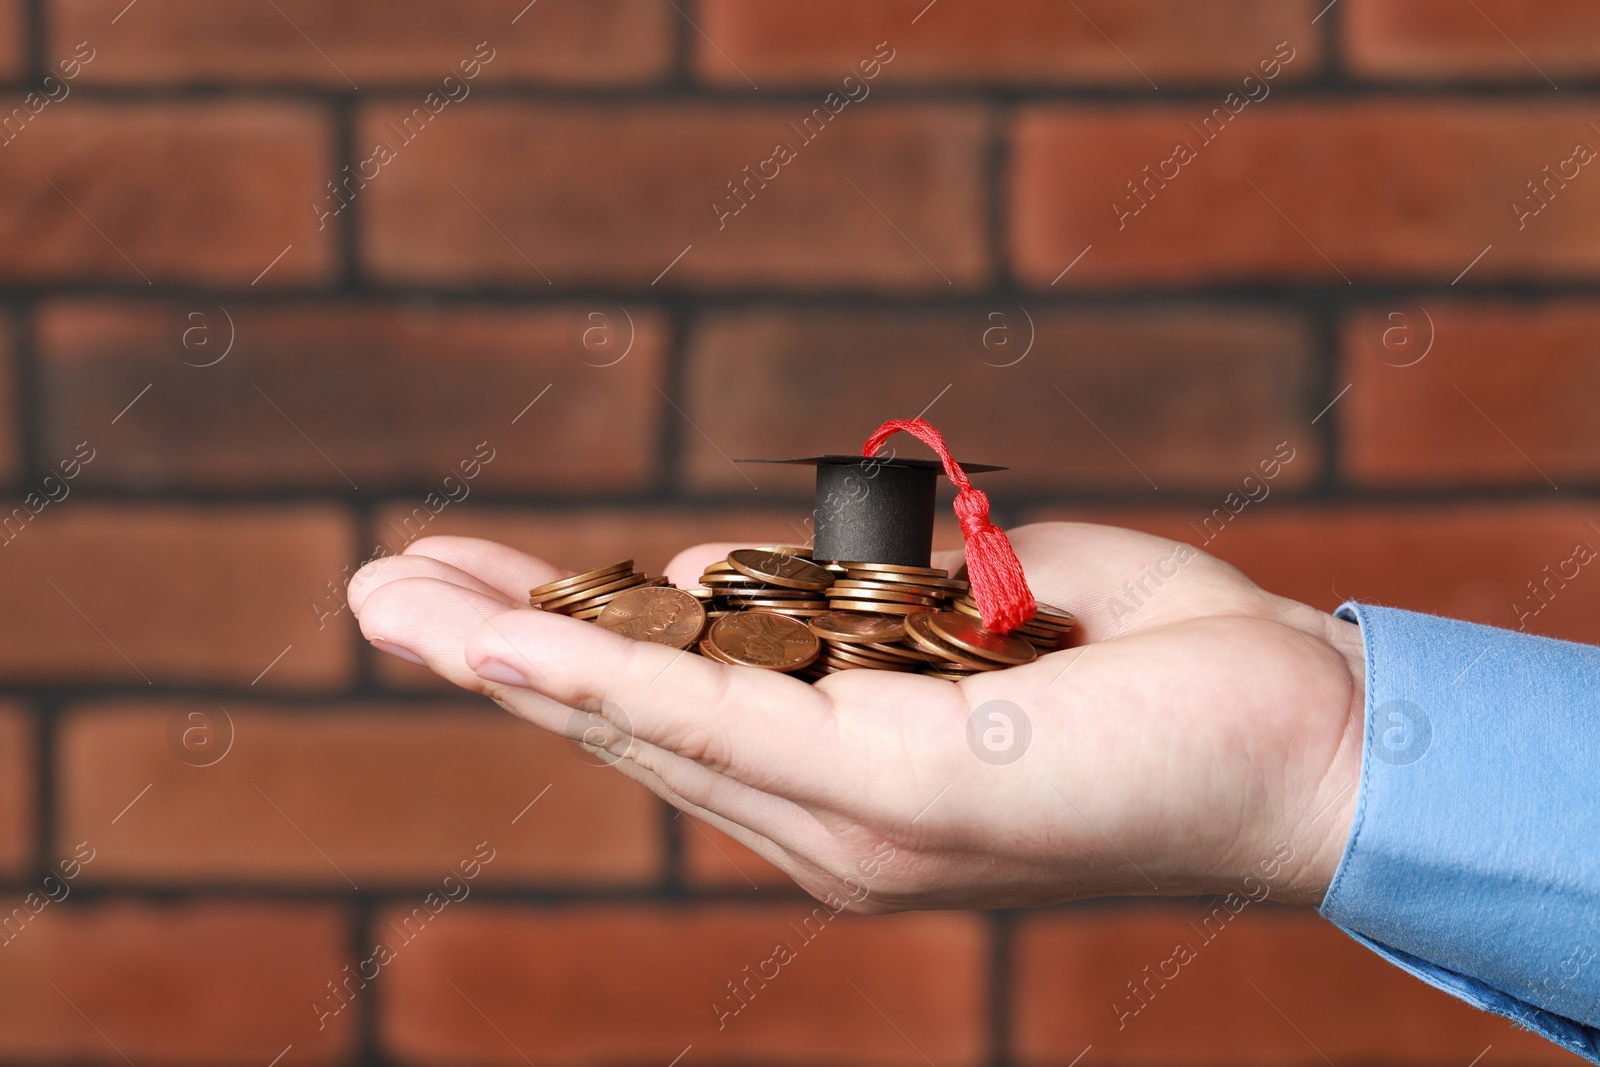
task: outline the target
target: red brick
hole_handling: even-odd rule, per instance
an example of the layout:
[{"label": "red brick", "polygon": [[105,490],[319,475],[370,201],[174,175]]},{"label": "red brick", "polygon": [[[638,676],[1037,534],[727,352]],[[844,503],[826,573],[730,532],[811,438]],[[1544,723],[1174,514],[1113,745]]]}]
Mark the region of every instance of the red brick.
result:
[{"label": "red brick", "polygon": [[[441,916],[435,933],[399,949],[384,1002],[383,1043],[388,1052],[405,1063],[560,1066],[611,1062],[668,1063],[691,1043],[693,1062],[727,1064],[758,1062],[847,1062],[872,1067],[976,1064],[983,1050],[986,1015],[986,937],[977,915],[933,914],[814,920],[810,942],[798,931],[811,906],[797,903],[788,906],[657,909],[578,908],[536,912],[484,907]],[[748,1005],[718,1028],[714,1002],[738,1006],[726,984],[754,973],[782,942],[794,953],[762,990],[751,978]]]},{"label": "red brick", "polygon": [[1582,541],[1600,553],[1600,508],[1577,505],[1312,506],[1281,504],[1271,496],[1250,505],[1225,526],[1214,518],[1209,528],[1202,526],[1215,504],[1162,512],[1105,509],[1038,513],[1034,519],[1066,519],[1130,527],[1192,543],[1241,568],[1265,589],[1330,611],[1345,599],[1356,599],[1515,629],[1522,618],[1515,605],[1524,606],[1530,633],[1600,644],[1600,580],[1585,566],[1563,587],[1552,582],[1545,606],[1528,592],[1528,582],[1544,583],[1547,564],[1554,572]]},{"label": "red brick", "polygon": [[[984,204],[985,115],[968,107],[890,105],[840,113],[808,143],[789,126],[811,113],[800,105],[720,107],[653,105],[623,109],[582,106],[531,106],[485,101],[482,106],[441,117],[406,144],[399,122],[410,106],[371,105],[360,114],[358,144],[388,144],[396,155],[359,196],[367,198],[364,253],[376,273],[390,281],[446,284],[617,285],[646,289],[661,275],[660,288],[727,286],[839,287],[946,292],[978,284],[989,276]],[[749,202],[738,215],[719,219],[712,202],[731,195],[726,186],[751,166]],[[761,189],[755,170],[783,141],[797,154]]]},{"label": "red brick", "polygon": [[[1233,917],[1201,925],[1211,911],[1199,904],[1133,908],[1094,907],[1023,918],[1016,931],[1014,1049],[1023,1064],[1067,1064],[1090,1044],[1095,1062],[1122,1065],[1158,1063],[1195,1067],[1225,1064],[1255,1067],[1283,1064],[1389,1062],[1441,1066],[1466,1064],[1492,1044],[1499,1061],[1578,1065],[1578,1058],[1412,978],[1310,911],[1250,905]],[[1143,991],[1147,965],[1151,975],[1143,1006],[1127,986],[1132,981]],[[1175,962],[1179,944],[1188,946],[1188,962]],[[1176,966],[1178,975],[1160,986],[1159,968],[1170,974]],[[1119,1017],[1114,1004],[1123,1004],[1130,1014]]]},{"label": "red brick", "polygon": [[21,476],[21,398],[17,395],[16,366],[13,345],[13,321],[10,316],[0,315],[0,485],[15,485]]},{"label": "red brick", "polygon": [[0,0],[0,78],[11,80],[19,78],[24,68],[25,15],[22,0]]},{"label": "red brick", "polygon": [[[1083,258],[1060,281],[1060,286],[1155,285],[1243,280],[1315,283],[1343,289],[1347,278],[1454,279],[1492,244],[1468,276],[1473,279],[1592,277],[1600,265],[1600,179],[1581,175],[1520,233],[1511,200],[1546,167],[1562,164],[1579,141],[1600,145],[1582,107],[1524,103],[1290,103],[1271,99],[1247,106],[1208,144],[1191,127],[1224,102],[1217,101],[1142,110],[1050,107],[1025,110],[1017,125],[1012,178],[1011,236],[1017,270],[1030,286],[1047,287],[1083,252]],[[1113,203],[1140,204],[1126,188],[1149,165],[1153,193],[1140,213],[1120,220]],[[1182,142],[1197,154],[1162,189],[1156,169]]]},{"label": "red brick", "polygon": [[[653,478],[658,463],[665,326],[660,316],[642,308],[632,312],[634,346],[620,363],[605,368],[584,363],[568,348],[568,321],[583,310],[577,306],[538,310],[375,303],[234,305],[226,308],[238,343],[223,361],[207,368],[184,365],[168,340],[185,305],[74,301],[46,305],[39,327],[50,448],[57,452],[110,422],[147,383],[155,385],[117,425],[118,443],[86,473],[96,484],[150,488],[313,487],[335,489],[416,486],[408,509],[467,493],[548,490],[580,492],[641,488]],[[474,481],[462,482],[459,466],[476,455],[493,455]]]},{"label": "red brick", "polygon": [[247,286],[288,249],[259,285],[264,288],[325,280],[331,275],[335,255],[332,228],[320,230],[311,205],[324,195],[324,183],[332,179],[330,124],[316,107],[298,104],[171,101],[155,105],[79,101],[47,105],[5,146],[8,162],[0,177],[0,280],[31,285],[83,280],[134,286],[165,282]]},{"label": "red brick", "polygon": [[[1593,341],[1600,328],[1600,304],[1563,302],[1527,304],[1427,302],[1422,316],[1377,306],[1350,319],[1343,333],[1343,382],[1353,386],[1338,409],[1346,468],[1350,480],[1371,485],[1518,484],[1541,487],[1600,478],[1600,428],[1586,399],[1600,390],[1600,354]],[[1387,330],[1406,331],[1415,317],[1413,348],[1385,349],[1382,341]],[[1432,350],[1423,348],[1431,334]]]},{"label": "red brick", "polygon": [[[100,853],[87,876],[137,881],[246,881],[369,887],[393,883],[435,886],[484,840],[496,852],[476,883],[647,883],[658,877],[662,858],[657,801],[614,770],[586,763],[566,741],[482,703],[431,710],[336,706],[300,710],[227,704],[234,744],[213,765],[196,767],[179,759],[167,736],[172,720],[210,730],[220,745],[229,732],[215,702],[98,705],[75,709],[64,722],[61,743],[61,841],[94,838]],[[147,784],[151,788],[109,833],[103,829]]]},{"label": "red brick", "polygon": [[755,890],[773,887],[793,887],[794,883],[787,875],[754,852],[701,820],[682,815],[677,820],[683,844],[685,878],[693,886]]},{"label": "red brick", "polygon": [[[349,632],[330,627],[319,633],[312,600],[326,595],[324,581],[340,579],[354,538],[350,525],[338,512],[320,507],[231,508],[107,506],[67,498],[47,506],[0,548],[9,557],[0,576],[0,597],[15,609],[0,617],[0,671],[15,679],[132,684],[169,682],[250,686],[259,675],[261,690],[337,685],[349,677],[352,662]],[[97,454],[115,449],[114,433],[96,434]]]},{"label": "red brick", "polygon": [[1517,80],[1546,85],[1545,78],[1590,77],[1600,68],[1600,12],[1581,0],[1558,0],[1529,6],[1512,0],[1475,0],[1476,10],[1445,0],[1349,0],[1343,10],[1346,57],[1350,69],[1363,75],[1410,81],[1452,79]]},{"label": "red brick", "polygon": [[301,83],[343,90],[351,87],[403,83],[434,89],[485,41],[493,48],[490,64],[481,67],[479,83],[508,81],[589,85],[633,84],[659,77],[669,64],[674,15],[669,7],[647,0],[543,0],[513,23],[521,5],[474,0],[443,5],[422,0],[317,3],[312,0],[277,0],[278,12],[269,5],[219,5],[202,0],[149,0],[108,28],[127,0],[52,0],[50,16],[54,49],[67,49],[79,40],[105,41],[107,46],[83,75],[85,81],[106,84]]},{"label": "red brick", "polygon": [[218,903],[151,904],[111,903],[80,906],[70,896],[64,904],[49,904],[5,947],[7,966],[0,973],[0,1055],[12,1062],[66,1062],[124,1067],[128,1062],[261,1067],[292,1042],[285,1064],[333,1064],[354,1055],[354,1012],[333,1017],[319,1033],[311,1004],[346,963],[344,917],[340,911],[322,906]]},{"label": "red brick", "polygon": [[1078,9],[1041,0],[987,6],[974,0],[891,0],[870,4],[830,0],[793,7],[748,4],[735,0],[704,0],[697,19],[706,36],[694,38],[696,70],[703,79],[725,85],[746,86],[745,76],[764,86],[773,83],[835,85],[883,41],[895,49],[881,76],[884,82],[1109,85],[1135,86],[1238,82],[1281,40],[1290,39],[1302,48],[1303,66],[1293,72],[1296,79],[1309,76],[1318,60],[1319,40],[1309,23],[1317,9],[1314,3],[1222,2],[1183,3],[1178,0],[1083,0]]},{"label": "red brick", "polygon": [[[1308,333],[1297,319],[1278,314],[1172,305],[1127,312],[1069,311],[1034,305],[1028,312],[1036,331],[1034,347],[1015,366],[992,366],[967,339],[988,305],[969,313],[743,312],[711,317],[692,337],[685,410],[711,437],[685,433],[689,479],[695,486],[744,492],[804,489],[809,471],[769,467],[736,468],[726,457],[786,456],[855,451],[884,419],[912,417],[924,408],[962,459],[1010,465],[1010,473],[984,475],[981,484],[992,493],[1088,487],[1134,489],[1229,485],[1288,437],[1302,452],[1286,476],[1296,485],[1313,478],[1320,462],[1310,428],[1312,356]],[[904,437],[892,443],[903,453],[926,454],[918,443]],[[1027,327],[1017,325],[1019,345]]]},{"label": "red brick", "polygon": [[34,720],[23,707],[9,702],[0,703],[0,874],[13,874],[21,871],[32,862],[35,842],[34,823],[36,812],[36,749]]}]

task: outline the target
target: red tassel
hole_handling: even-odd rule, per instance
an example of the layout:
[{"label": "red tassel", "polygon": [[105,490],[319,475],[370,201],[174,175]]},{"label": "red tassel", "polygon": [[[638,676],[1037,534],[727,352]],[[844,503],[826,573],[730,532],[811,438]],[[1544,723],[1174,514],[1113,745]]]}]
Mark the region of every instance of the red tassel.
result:
[{"label": "red tassel", "polygon": [[947,477],[959,489],[953,504],[965,541],[968,577],[985,629],[1005,634],[1033,618],[1037,607],[1017,557],[1004,532],[991,523],[987,494],[974,487],[951,455],[937,429],[920,419],[886,421],[864,444],[862,455],[869,458],[875,455],[887,438],[900,431],[908,432],[933,449],[942,461]]}]

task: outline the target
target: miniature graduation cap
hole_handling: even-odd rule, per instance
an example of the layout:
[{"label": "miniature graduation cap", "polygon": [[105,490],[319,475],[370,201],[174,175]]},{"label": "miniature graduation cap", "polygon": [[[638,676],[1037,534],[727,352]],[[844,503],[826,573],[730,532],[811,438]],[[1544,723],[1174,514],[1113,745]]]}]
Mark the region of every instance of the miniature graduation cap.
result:
[{"label": "miniature graduation cap", "polygon": [[[814,519],[813,557],[822,560],[928,568],[930,564],[938,477],[941,471],[958,487],[954,505],[965,540],[968,577],[986,629],[1004,634],[1032,618],[1037,609],[1019,563],[1004,533],[990,522],[988,496],[972,486],[966,474],[1005,470],[999,466],[956,463],[938,431],[922,419],[886,421],[867,441],[860,456],[828,455],[783,459],[741,461],[815,466],[817,473]],[[939,454],[939,461],[875,456],[888,437],[902,430],[915,436]]]}]

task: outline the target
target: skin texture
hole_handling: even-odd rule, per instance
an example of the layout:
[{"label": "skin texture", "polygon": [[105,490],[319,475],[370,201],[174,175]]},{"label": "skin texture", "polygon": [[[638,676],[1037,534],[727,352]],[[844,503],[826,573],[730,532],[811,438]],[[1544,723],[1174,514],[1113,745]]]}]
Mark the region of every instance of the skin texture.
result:
[{"label": "skin texture", "polygon": [[[465,538],[428,538],[363,569],[351,580],[350,603],[366,636],[387,652],[408,652],[445,678],[544,728],[602,747],[620,770],[676,806],[720,828],[780,867],[813,896],[844,901],[855,911],[1036,905],[1106,895],[1188,895],[1235,890],[1267,869],[1274,900],[1320,904],[1345,847],[1356,805],[1363,727],[1364,665],[1359,628],[1310,607],[1262,591],[1238,570],[1186,545],[1113,527],[1053,522],[1016,529],[1010,536],[1037,597],[1079,617],[1078,646],[959,683],[887,672],[849,671],[810,684],[759,669],[730,667],[659,645],[631,641],[584,622],[520,607],[530,587],[569,574],[506,546]],[[1032,738],[1014,763],[987,763],[969,744],[968,718],[996,699],[1022,709]],[[738,546],[719,544],[685,550],[667,569],[675,585],[694,586],[704,566]],[[958,568],[959,553],[934,563]]]}]

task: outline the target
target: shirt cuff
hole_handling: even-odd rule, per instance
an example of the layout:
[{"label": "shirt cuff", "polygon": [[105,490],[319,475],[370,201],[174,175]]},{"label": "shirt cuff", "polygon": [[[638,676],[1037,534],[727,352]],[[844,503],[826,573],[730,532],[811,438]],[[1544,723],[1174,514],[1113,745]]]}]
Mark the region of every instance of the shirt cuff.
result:
[{"label": "shirt cuff", "polygon": [[1336,613],[1362,628],[1366,662],[1365,732],[1358,802],[1349,840],[1320,912],[1356,939],[1422,980],[1483,1009],[1504,1015],[1575,1053],[1600,1064],[1600,648],[1348,601]]}]

